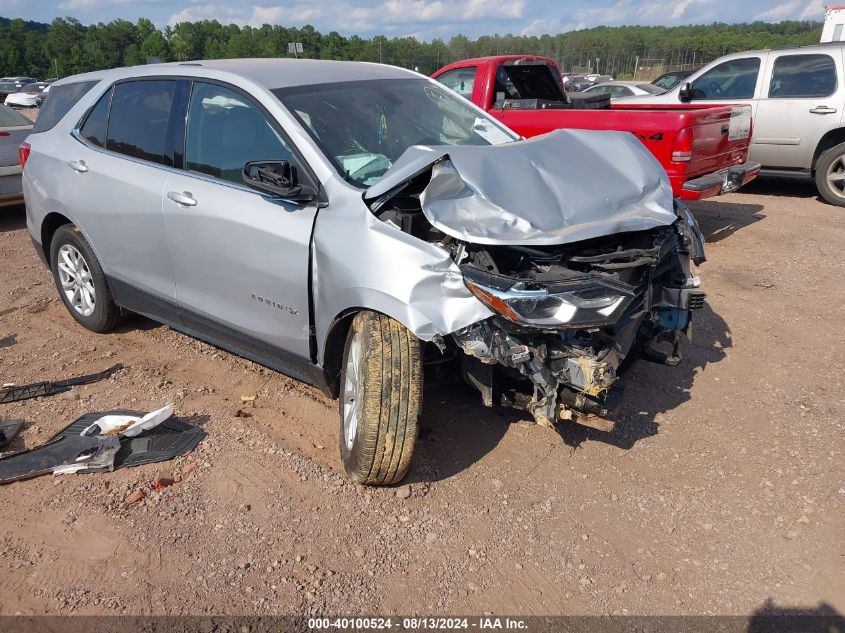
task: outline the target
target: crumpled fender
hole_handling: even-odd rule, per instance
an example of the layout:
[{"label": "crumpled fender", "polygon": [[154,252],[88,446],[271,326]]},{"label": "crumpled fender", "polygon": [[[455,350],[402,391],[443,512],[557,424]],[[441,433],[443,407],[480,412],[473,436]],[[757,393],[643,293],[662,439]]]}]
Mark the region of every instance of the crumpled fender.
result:
[{"label": "crumpled fender", "polygon": [[326,337],[336,317],[344,312],[358,308],[380,312],[400,322],[422,340],[429,341],[438,335],[445,335],[491,316],[492,312],[467,290],[461,273],[447,251],[434,244],[424,242],[377,218],[360,206],[349,214],[327,210],[318,216],[314,234],[313,263],[313,287],[315,291],[315,326],[318,345],[318,362],[323,365]]}]

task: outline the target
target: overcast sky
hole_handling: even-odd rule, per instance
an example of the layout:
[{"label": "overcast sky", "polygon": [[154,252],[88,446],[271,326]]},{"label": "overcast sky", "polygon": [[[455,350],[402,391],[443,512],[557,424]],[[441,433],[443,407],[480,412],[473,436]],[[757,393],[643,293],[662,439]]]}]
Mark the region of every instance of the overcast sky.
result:
[{"label": "overcast sky", "polygon": [[49,22],[57,16],[72,16],[87,24],[121,18],[133,21],[142,16],[152,19],[159,27],[187,20],[216,19],[224,23],[260,25],[266,23],[299,26],[310,24],[323,32],[336,30],[344,34],[403,36],[410,35],[426,40],[436,37],[447,39],[459,32],[471,37],[497,33],[534,34],[553,33],[601,25],[641,24],[646,25],[671,25],[722,22],[742,22],[755,20],[778,21],[788,19],[824,19],[823,0],[745,0],[741,2],[722,0],[481,0],[315,0],[308,2],[296,0],[0,0],[0,16]]}]

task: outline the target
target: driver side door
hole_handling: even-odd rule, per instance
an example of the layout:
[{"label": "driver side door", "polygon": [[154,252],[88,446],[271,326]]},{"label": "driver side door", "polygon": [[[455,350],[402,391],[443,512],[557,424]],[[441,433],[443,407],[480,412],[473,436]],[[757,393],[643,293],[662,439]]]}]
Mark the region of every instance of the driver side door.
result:
[{"label": "driver side door", "polygon": [[176,295],[185,327],[206,339],[254,360],[300,361],[310,358],[309,295],[309,258],[312,229],[317,211],[317,202],[302,204],[270,197],[244,185],[242,175],[244,164],[253,160],[288,160],[301,182],[312,182],[281,128],[255,100],[233,87],[195,80],[187,108],[182,172],[173,172],[165,184],[163,203],[165,230],[175,277]]},{"label": "driver side door", "polygon": [[[756,115],[761,93],[765,82],[764,72],[768,53],[762,53],[732,58],[714,66],[690,82],[690,103],[704,105],[748,104],[752,109],[752,117]],[[675,91],[677,97],[680,93],[680,88]],[[686,83],[682,81],[681,88]]]}]

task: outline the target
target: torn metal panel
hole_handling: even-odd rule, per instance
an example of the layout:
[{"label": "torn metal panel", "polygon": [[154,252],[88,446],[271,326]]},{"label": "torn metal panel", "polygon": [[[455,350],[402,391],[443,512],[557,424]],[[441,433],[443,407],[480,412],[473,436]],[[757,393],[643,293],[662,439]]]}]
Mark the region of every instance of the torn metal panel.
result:
[{"label": "torn metal panel", "polygon": [[[401,322],[419,338],[427,342],[439,335],[445,335],[492,315],[491,311],[478,301],[464,285],[462,273],[448,252],[436,244],[423,241],[404,232],[394,225],[381,221],[363,207],[341,205],[320,214],[315,225],[312,269],[315,306],[314,311],[317,340],[324,341],[335,318],[348,309],[364,308],[385,314]],[[323,362],[324,346],[319,351],[319,362]]]},{"label": "torn metal panel", "polygon": [[520,142],[488,146],[410,147],[377,184],[365,192],[365,199],[374,200],[396,188],[431,164],[431,181],[420,196],[422,211],[433,226],[447,235],[473,243],[488,245],[545,245],[562,244],[625,232],[646,230],[674,223],[677,219],[673,206],[671,186],[665,172],[653,156],[630,133],[578,130],[558,130]]}]

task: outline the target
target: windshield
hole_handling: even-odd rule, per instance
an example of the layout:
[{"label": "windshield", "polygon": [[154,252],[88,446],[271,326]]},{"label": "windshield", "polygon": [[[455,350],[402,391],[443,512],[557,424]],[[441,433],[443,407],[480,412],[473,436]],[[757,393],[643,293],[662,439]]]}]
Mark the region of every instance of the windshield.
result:
[{"label": "windshield", "polygon": [[447,89],[425,79],[398,79],[357,81],[279,89],[272,91],[298,119],[341,175],[349,182],[360,187],[368,187],[377,182],[401,155],[412,145],[493,145],[517,140],[511,133],[480,113],[464,100]]},{"label": "windshield", "polygon": [[18,92],[19,88],[17,83],[12,81],[8,81],[4,82],[0,82],[0,91],[9,92]]}]

